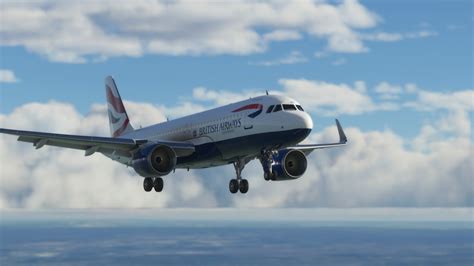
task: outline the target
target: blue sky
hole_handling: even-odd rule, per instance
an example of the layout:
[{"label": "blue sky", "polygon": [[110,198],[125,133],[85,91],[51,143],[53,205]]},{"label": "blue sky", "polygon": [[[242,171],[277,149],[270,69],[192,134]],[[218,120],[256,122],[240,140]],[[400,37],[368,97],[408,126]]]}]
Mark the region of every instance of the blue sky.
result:
[{"label": "blue sky", "polygon": [[[124,97],[128,100],[173,106],[184,98],[189,98],[194,87],[202,86],[210,89],[231,91],[277,89],[281,88],[277,80],[284,78],[318,80],[334,83],[352,83],[359,80],[365,81],[369,90],[381,82],[400,85],[411,83],[429,91],[448,92],[472,88],[472,34],[473,22],[471,1],[433,1],[427,6],[427,2],[397,1],[368,1],[360,3],[378,16],[379,20],[376,26],[361,30],[362,33],[380,33],[415,34],[427,31],[431,36],[410,38],[391,42],[369,41],[363,43],[370,51],[358,53],[325,52],[326,41],[322,38],[315,38],[303,32],[302,39],[270,43],[266,51],[244,55],[223,54],[219,55],[173,55],[145,54],[138,57],[120,56],[110,58],[102,62],[91,62],[76,64],[53,62],[43,55],[26,50],[24,45],[1,45],[1,68],[12,70],[20,81],[15,83],[1,83],[1,112],[7,113],[22,104],[35,101],[45,102],[51,99],[72,103],[83,113],[88,112],[91,104],[104,102],[102,86],[103,77],[110,74],[115,76]],[[417,127],[409,126],[399,118],[408,119],[419,125],[428,114],[405,110],[393,112],[381,112],[367,113],[361,116],[340,117],[347,123],[369,129],[389,127],[406,136],[415,136]],[[255,62],[274,61],[288,56],[293,51],[298,51],[306,62],[268,66],[254,65]],[[326,126],[332,120],[324,118],[321,123]],[[319,58],[314,55],[318,53],[328,53]],[[89,57],[98,57],[100,53],[91,53]]]},{"label": "blue sky", "polygon": [[[264,93],[267,88],[273,93],[284,93],[302,102],[315,121],[314,135],[308,141],[324,141],[332,137],[333,118],[338,117],[347,129],[353,145],[347,153],[330,152],[327,159],[334,163],[339,156],[367,164],[354,166],[364,181],[371,185],[379,173],[390,172],[406,175],[410,182],[397,183],[397,175],[383,187],[374,188],[374,198],[368,199],[361,193],[356,195],[355,206],[473,206],[474,191],[465,186],[472,183],[471,129],[473,105],[473,1],[273,1],[257,3],[235,1],[233,6],[220,2],[151,2],[141,1],[60,2],[54,1],[17,3],[13,1],[2,1],[0,16],[0,126],[82,134],[107,134],[103,80],[106,75],[114,75],[131,116],[132,124],[144,125],[162,121],[167,116],[172,118]],[[317,198],[329,206],[353,206],[349,202],[324,195],[348,194],[338,189],[341,184],[323,183],[330,187]],[[35,204],[22,197],[24,188],[19,185],[18,194],[3,193],[3,202],[5,206]],[[235,201],[222,198],[218,192],[199,206],[241,206]],[[267,205],[272,207],[310,205],[313,199],[309,197],[300,201],[292,198]],[[434,173],[432,189],[426,195],[414,188],[427,189],[419,183],[419,174]],[[452,196],[441,199],[435,197],[449,182],[453,183]],[[191,199],[183,198],[168,201],[164,206],[189,206]],[[320,186],[329,170],[314,171],[316,185]],[[200,174],[196,174],[196,186],[209,185]],[[388,148],[378,138],[393,141]],[[380,157],[382,153],[389,153],[385,159],[395,161],[391,164]],[[142,206],[143,202],[138,201],[126,206]],[[116,205],[101,199],[102,206]],[[411,167],[400,169],[399,164],[409,165],[416,161]],[[75,206],[75,201],[65,201],[66,206]],[[23,148],[8,152],[23,154]],[[256,166],[251,175],[261,175]],[[315,158],[314,165],[325,168]],[[58,206],[47,200],[43,204]],[[4,179],[10,172],[2,172]],[[452,174],[460,180],[452,181]],[[368,147],[366,153],[359,147]],[[365,180],[364,174],[372,171]]]}]

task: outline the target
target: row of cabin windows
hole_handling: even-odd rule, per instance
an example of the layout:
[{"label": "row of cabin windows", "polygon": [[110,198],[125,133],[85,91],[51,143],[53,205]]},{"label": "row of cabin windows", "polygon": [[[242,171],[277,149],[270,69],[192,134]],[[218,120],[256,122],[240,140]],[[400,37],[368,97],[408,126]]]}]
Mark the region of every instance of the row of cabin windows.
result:
[{"label": "row of cabin windows", "polygon": [[289,111],[295,111],[297,110],[304,111],[304,110],[301,105],[285,104],[280,104],[276,105],[273,105],[269,106],[266,112],[266,113],[277,112],[282,110]]}]

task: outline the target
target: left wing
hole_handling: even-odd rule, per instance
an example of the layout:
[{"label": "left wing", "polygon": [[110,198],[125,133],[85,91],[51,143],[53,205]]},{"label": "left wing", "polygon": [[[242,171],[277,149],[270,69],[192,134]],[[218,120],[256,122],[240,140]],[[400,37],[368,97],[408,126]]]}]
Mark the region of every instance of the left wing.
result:
[{"label": "left wing", "polygon": [[[19,136],[18,141],[28,142],[32,143],[38,149],[46,145],[67,148],[83,150],[85,151],[85,156],[89,156],[96,152],[107,154],[113,154],[130,157],[132,153],[142,145],[150,141],[143,139],[113,138],[109,137],[84,136],[78,135],[58,134],[41,132],[16,130],[0,128],[0,133]],[[174,150],[178,156],[184,156],[192,154],[194,151],[194,146],[192,143],[182,142],[170,142],[166,141],[158,143],[169,145]]]},{"label": "left wing", "polygon": [[316,149],[331,148],[346,145],[347,141],[347,138],[338,120],[336,118],[336,123],[338,131],[339,137],[339,142],[334,143],[318,144],[308,144],[298,145],[290,147],[287,148],[291,149],[296,149],[300,150],[306,154],[307,155]]}]

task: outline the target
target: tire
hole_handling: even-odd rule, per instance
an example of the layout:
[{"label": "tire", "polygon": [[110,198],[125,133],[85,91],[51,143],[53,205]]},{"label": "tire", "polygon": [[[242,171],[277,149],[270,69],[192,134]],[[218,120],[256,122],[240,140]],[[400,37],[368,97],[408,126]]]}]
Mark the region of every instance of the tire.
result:
[{"label": "tire", "polygon": [[233,194],[237,193],[237,192],[239,189],[239,183],[237,179],[231,179],[229,183],[229,191]]},{"label": "tire", "polygon": [[146,192],[150,192],[153,188],[153,179],[149,177],[148,177],[144,179],[143,183],[143,187]]},{"label": "tire", "polygon": [[240,192],[244,194],[247,193],[249,189],[249,185],[248,180],[244,179],[242,179],[239,184],[239,188]]},{"label": "tire", "polygon": [[159,177],[158,177],[154,179],[153,184],[154,190],[157,192],[161,192],[163,190],[164,184],[163,179]]},{"label": "tire", "polygon": [[264,174],[264,180],[268,181],[271,180],[271,174],[266,172]]}]

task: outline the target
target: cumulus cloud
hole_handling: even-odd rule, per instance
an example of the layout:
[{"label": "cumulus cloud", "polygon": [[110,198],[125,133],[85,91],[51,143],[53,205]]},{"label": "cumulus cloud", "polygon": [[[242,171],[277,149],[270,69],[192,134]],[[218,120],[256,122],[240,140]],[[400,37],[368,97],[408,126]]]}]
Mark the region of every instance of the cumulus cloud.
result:
[{"label": "cumulus cloud", "polygon": [[[267,182],[263,180],[261,166],[255,160],[244,169],[244,176],[250,180],[251,186],[250,192],[245,195],[231,195],[227,190],[227,181],[234,176],[233,168],[228,166],[203,170],[178,170],[165,178],[165,189],[163,193],[146,193],[142,191],[142,179],[131,170],[98,154],[86,158],[81,151],[46,147],[37,151],[29,144],[15,142],[15,137],[4,135],[0,136],[0,158],[2,163],[0,171],[0,203],[2,208],[39,208],[142,207],[312,207],[317,206],[336,207],[391,206],[473,206],[474,193],[472,183],[472,144],[469,136],[460,131],[450,132],[451,128],[469,125],[469,116],[459,116],[439,117],[434,121],[426,123],[420,130],[420,134],[412,140],[407,140],[389,130],[379,131],[366,131],[353,127],[345,128],[350,143],[344,148],[315,151],[310,155],[308,172],[299,180],[284,182]],[[94,105],[86,116],[82,115],[70,104],[55,102],[26,104],[7,114],[0,115],[0,126],[6,127],[78,134],[107,135],[108,129],[107,116],[104,106]],[[133,122],[159,120],[165,116],[158,108],[147,104],[127,102],[126,106]],[[308,141],[313,143],[333,141],[338,137],[335,127],[328,127],[310,137]],[[453,134],[450,138],[444,137],[444,133]],[[142,112],[147,109],[153,112]]]},{"label": "cumulus cloud", "polygon": [[301,52],[297,51],[292,51],[287,55],[281,58],[265,61],[252,62],[250,63],[251,65],[264,66],[272,66],[285,65],[303,63],[308,61],[308,60]]},{"label": "cumulus cloud", "polygon": [[[160,195],[154,194],[144,194],[142,190],[142,178],[137,176],[132,170],[118,164],[103,156],[96,155],[85,158],[82,151],[59,149],[47,147],[37,151],[29,144],[16,143],[16,138],[1,134],[0,139],[0,155],[1,161],[0,176],[0,204],[2,208],[14,208],[18,207],[33,208],[47,208],[51,207],[62,208],[70,207],[77,208],[100,207],[136,207],[205,206],[210,207],[218,205],[212,194],[207,194],[203,185],[194,172],[179,171],[166,181],[166,191]],[[0,115],[0,127],[7,127],[65,133],[108,136],[108,125],[105,105],[94,105],[86,116],[81,115],[72,105],[53,101],[46,103],[32,103],[23,105],[7,115]],[[158,109],[146,104],[127,102],[126,106],[134,122],[139,121],[161,120],[164,116]],[[153,112],[143,112],[149,109]]]},{"label": "cumulus cloud", "polygon": [[[474,108],[472,102],[474,98],[474,90],[470,89],[447,92],[437,92],[421,89],[416,84],[410,83],[402,85],[382,81],[369,90],[364,81],[357,81],[352,84],[340,83],[340,84],[317,80],[299,79],[279,79],[280,88],[270,91],[270,93],[286,95],[300,101],[306,109],[321,116],[358,115],[378,111],[396,111],[404,108],[408,110],[421,111],[450,111],[471,112]],[[178,113],[183,115],[203,110],[207,107],[213,107],[227,104],[253,97],[260,96],[265,93],[265,89],[257,90],[245,90],[240,93],[223,90],[216,90],[203,87],[195,87],[191,98],[176,108],[161,107],[164,112],[169,112],[175,109],[179,111]],[[371,92],[375,92],[376,98]]]},{"label": "cumulus cloud", "polygon": [[193,99],[197,101],[207,102],[208,106],[223,105],[229,104],[238,101],[262,95],[263,91],[262,92],[254,91],[244,91],[241,93],[237,93],[228,91],[220,90],[214,90],[203,87],[198,87],[193,89]]},{"label": "cumulus cloud", "polygon": [[[398,104],[383,102],[375,102],[367,92],[366,84],[362,81],[357,81],[352,85],[343,83],[339,84],[316,80],[300,79],[280,79],[279,83],[282,87],[269,93],[287,95],[300,101],[304,106],[308,110],[322,116],[349,115],[354,115],[381,110],[389,111],[398,109]],[[263,95],[264,90],[248,90],[241,93],[237,93],[221,90],[214,90],[203,87],[198,87],[193,90],[193,100],[208,102],[213,106],[226,104],[254,97]]]},{"label": "cumulus cloud", "polygon": [[376,86],[374,90],[381,98],[386,100],[397,99],[399,98],[399,96],[403,91],[402,87],[398,85],[394,85],[390,84],[387,82],[381,82]]},{"label": "cumulus cloud", "polygon": [[406,103],[406,105],[414,108],[418,110],[426,111],[430,111],[439,109],[454,110],[458,110],[473,111],[474,109],[473,98],[474,100],[474,90],[462,90],[451,92],[446,93],[440,92],[435,92],[422,90],[418,91],[416,101]]},{"label": "cumulus cloud", "polygon": [[377,15],[355,0],[346,0],[340,3],[334,4],[323,1],[269,1],[251,2],[242,0],[229,3],[210,1],[189,2],[185,1],[157,1],[140,0],[136,1],[102,1],[92,2],[74,1],[2,2],[2,22],[0,26],[0,43],[4,46],[21,46],[32,52],[45,56],[51,61],[71,63],[83,63],[91,60],[96,61],[118,56],[127,56],[136,57],[144,54],[187,55],[220,54],[246,55],[265,51],[271,42],[302,39],[303,35],[327,41],[327,50],[336,52],[355,53],[368,51],[357,31],[375,27],[380,19]]},{"label": "cumulus cloud", "polygon": [[335,84],[322,81],[318,81],[303,79],[282,79],[278,81],[283,86],[283,92],[289,96],[300,100],[306,109],[329,116],[340,114],[358,114],[374,110],[377,106],[372,100],[360,87],[365,87],[365,84],[357,83],[359,84],[353,86],[345,84]]},{"label": "cumulus cloud", "polygon": [[0,69],[0,83],[15,83],[19,81],[19,79],[18,79],[13,71],[8,69]]},{"label": "cumulus cloud", "polygon": [[302,35],[297,31],[291,30],[276,30],[271,32],[270,32],[263,35],[263,39],[266,41],[280,41],[297,40],[302,39]]},{"label": "cumulus cloud", "polygon": [[[375,103],[367,93],[365,82],[359,81],[355,82],[354,85],[342,84],[338,84],[321,81],[302,79],[280,79],[278,83],[282,86],[280,89],[270,91],[270,93],[286,95],[300,101],[307,110],[325,116],[331,116],[343,114],[353,115],[360,114],[377,110],[389,110],[393,109],[391,106]],[[262,95],[264,94],[264,90],[249,90],[238,93],[222,90],[214,90],[203,87],[198,87],[193,90],[193,100],[197,101],[206,102],[211,106],[218,106]]]}]

